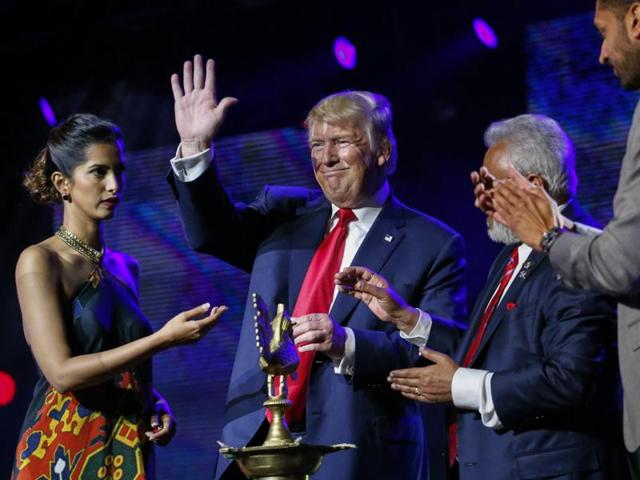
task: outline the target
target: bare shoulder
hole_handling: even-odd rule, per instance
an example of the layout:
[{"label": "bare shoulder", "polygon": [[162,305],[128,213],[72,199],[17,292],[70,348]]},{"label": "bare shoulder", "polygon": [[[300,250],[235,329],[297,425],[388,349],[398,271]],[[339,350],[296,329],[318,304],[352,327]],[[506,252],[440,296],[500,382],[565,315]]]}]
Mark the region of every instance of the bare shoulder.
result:
[{"label": "bare shoulder", "polygon": [[107,270],[118,279],[138,298],[140,271],[139,262],[133,257],[125,253],[108,249],[105,253],[104,261],[104,265]]},{"label": "bare shoulder", "polygon": [[50,277],[59,277],[61,270],[61,262],[57,251],[52,246],[48,239],[43,242],[29,246],[20,255],[16,267],[16,280],[25,275],[30,274],[41,274]]}]

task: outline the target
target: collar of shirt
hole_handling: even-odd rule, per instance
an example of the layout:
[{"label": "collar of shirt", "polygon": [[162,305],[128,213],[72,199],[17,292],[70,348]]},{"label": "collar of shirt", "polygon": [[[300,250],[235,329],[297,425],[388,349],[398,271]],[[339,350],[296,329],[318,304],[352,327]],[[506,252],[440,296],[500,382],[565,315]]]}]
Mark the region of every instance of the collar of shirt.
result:
[{"label": "collar of shirt", "polygon": [[[514,282],[526,261],[529,256],[533,250],[526,244],[522,243],[518,248],[518,263],[506,287],[505,288],[501,297],[501,301],[507,293],[513,282]],[[493,293],[495,293],[499,287],[497,286]]]},{"label": "collar of shirt", "polygon": [[[351,223],[352,225],[355,224],[359,227],[368,232],[373,224],[390,194],[390,188],[388,182],[385,182],[381,189],[374,195],[367,206],[358,208],[352,210],[358,220]],[[329,231],[333,229],[337,223],[339,206],[332,204],[332,215],[329,224]]]}]

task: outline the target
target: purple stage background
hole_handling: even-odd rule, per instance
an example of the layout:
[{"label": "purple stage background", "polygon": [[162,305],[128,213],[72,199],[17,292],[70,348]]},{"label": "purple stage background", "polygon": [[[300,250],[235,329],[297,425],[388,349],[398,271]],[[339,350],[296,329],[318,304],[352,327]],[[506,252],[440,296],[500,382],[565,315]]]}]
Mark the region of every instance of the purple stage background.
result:
[{"label": "purple stage background", "polygon": [[[129,153],[127,162],[128,192],[116,219],[109,223],[106,238],[110,247],[129,252],[139,259],[142,269],[141,305],[156,329],[174,314],[204,301],[228,305],[230,310],[209,337],[197,345],[167,351],[154,358],[156,384],[173,406],[179,425],[179,432],[171,446],[158,455],[158,465],[161,478],[174,478],[180,475],[192,479],[209,478],[216,455],[216,441],[220,438],[227,384],[233,362],[248,285],[248,275],[220,261],[190,251],[184,239],[175,204],[168,187],[162,189],[169,159],[175,151],[171,148]],[[529,111],[548,115],[558,120],[575,142],[580,183],[579,196],[583,204],[599,221],[606,223],[611,216],[611,200],[616,184],[627,131],[637,94],[623,92],[610,72],[597,65],[596,56],[600,41],[591,28],[591,15],[580,15],[534,24],[529,27],[527,44],[528,64],[527,75]],[[249,201],[267,184],[315,186],[308,158],[305,132],[299,128],[274,131],[221,139],[215,146],[222,179],[236,200]]]},{"label": "purple stage background", "polygon": [[612,200],[618,180],[620,164],[624,153],[627,134],[638,97],[638,92],[625,92],[613,74],[611,68],[599,66],[597,60],[601,39],[592,25],[593,16],[589,13],[529,25],[527,36],[527,62],[528,112],[545,114],[558,121],[575,143],[576,151],[576,164],[579,180],[579,198],[586,209],[604,225],[612,218]]},{"label": "purple stage background", "polygon": [[[293,48],[291,63],[272,59],[259,48],[273,48],[266,41],[278,29],[302,38],[306,27],[291,30],[275,23],[264,43],[227,56],[222,75],[224,93],[237,95],[243,102],[230,114],[225,128],[235,133],[215,143],[220,175],[236,200],[250,201],[265,184],[315,186],[303,128],[284,128],[257,133],[245,132],[294,125],[313,101],[340,88],[365,88],[388,94],[395,106],[400,162],[393,189],[402,202],[446,221],[464,236],[467,247],[471,301],[483,283],[494,252],[499,248],[486,239],[481,215],[473,209],[467,171],[478,167],[482,159],[481,132],[498,115],[518,115],[524,108],[524,57],[526,53],[526,98],[529,112],[546,114],[558,120],[576,144],[580,202],[603,224],[611,218],[611,207],[627,133],[638,94],[623,92],[612,72],[596,63],[601,40],[592,26],[592,12],[529,24],[525,43],[514,26],[524,19],[505,10],[498,23],[506,33],[496,51],[481,50],[472,36],[469,51],[466,38],[452,28],[462,17],[453,3],[451,19],[420,30],[435,6],[424,4],[424,19],[407,7],[396,7],[394,15],[382,13],[395,44],[369,32],[375,10],[368,8],[356,13],[369,15],[353,33],[359,46],[370,40],[369,50],[362,49],[359,68],[345,74],[326,55]],[[78,81],[66,89],[58,85],[49,93],[40,91],[40,84],[51,85],[44,77],[30,96],[50,95],[59,112],[92,111],[118,121],[134,150],[127,154],[127,192],[115,218],[106,225],[106,242],[111,248],[128,252],[141,262],[141,306],[156,330],[174,314],[206,301],[231,307],[219,324],[200,344],[168,350],[154,357],[155,384],[171,403],[178,422],[178,434],[170,446],[157,450],[158,479],[210,479],[213,473],[228,381],[234,357],[250,277],[226,264],[191,251],[185,241],[176,206],[165,178],[174,152],[171,99],[166,82],[177,61],[200,48],[233,43],[209,40],[210,32],[184,21],[189,33],[200,32],[188,45],[189,35],[163,27],[158,37],[149,36],[149,50],[159,41],[154,61],[124,60],[122,49],[109,49],[111,61],[97,60],[86,69],[99,80],[90,81],[77,72]],[[9,274],[1,286],[3,320],[0,348],[4,351],[0,368],[16,377],[18,389],[14,403],[0,409],[0,423],[7,430],[1,440],[0,477],[11,462],[18,429],[30,398],[35,372],[31,356],[23,340],[12,280]],[[16,196],[21,158],[9,156],[15,165],[4,171],[10,185],[12,222],[4,250],[8,251],[2,271],[12,272],[19,250],[43,237],[51,218]],[[10,118],[16,144],[36,153],[46,126],[17,129]],[[21,92],[15,89],[16,110],[27,110]],[[235,29],[247,24],[245,10],[239,10],[242,21],[227,23]],[[271,18],[282,19],[291,6],[283,5]],[[116,69],[113,77],[104,76],[103,63]],[[168,10],[168,25],[176,27],[176,13]],[[268,24],[256,8],[255,24]],[[468,18],[478,1],[462,10]],[[164,82],[151,84],[146,77],[157,77]],[[263,57],[257,64],[247,51]],[[429,49],[419,42],[429,36]],[[59,213],[54,215],[53,228],[59,224]],[[28,120],[40,121],[38,112]],[[97,59],[93,49],[87,59]],[[251,72],[249,82],[241,73]],[[143,150],[150,145],[168,146]],[[194,12],[205,7],[192,5]]]}]

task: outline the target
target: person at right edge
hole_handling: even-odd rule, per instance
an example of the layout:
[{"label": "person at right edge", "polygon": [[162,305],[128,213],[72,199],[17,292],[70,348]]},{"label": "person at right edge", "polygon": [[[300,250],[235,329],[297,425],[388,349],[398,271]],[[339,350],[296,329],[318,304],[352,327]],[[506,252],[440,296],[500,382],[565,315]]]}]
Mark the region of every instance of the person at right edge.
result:
[{"label": "person at right edge", "polygon": [[[495,219],[509,227],[524,243],[548,256],[552,266],[565,282],[575,287],[602,292],[614,296],[618,303],[618,336],[619,360],[624,399],[623,430],[629,462],[634,480],[640,479],[640,252],[638,245],[640,234],[640,102],[635,110],[613,205],[614,217],[601,232],[586,234],[572,228],[572,222],[560,215],[553,199],[541,188],[535,188],[512,168],[509,173],[510,181],[494,184],[486,172],[472,172],[472,180],[476,185],[476,205]],[[597,0],[595,6],[594,25],[603,37],[599,58],[600,63],[610,65],[625,90],[640,90],[640,2],[627,0]]]},{"label": "person at right edge", "polygon": [[[485,286],[470,316],[469,327],[453,358],[441,352],[423,349],[422,354],[433,365],[391,371],[389,378],[392,388],[407,398],[428,403],[453,403],[455,412],[449,430],[450,479],[477,480],[553,479],[624,480],[628,478],[619,422],[620,410],[618,406],[613,302],[605,295],[572,288],[559,281],[546,256],[525,245],[506,227],[488,218],[488,233],[493,240],[506,245],[492,266]],[[483,167],[498,180],[506,178],[510,162],[535,185],[546,185],[565,213],[584,222],[589,220],[575,200],[576,179],[572,144],[556,122],[542,115],[523,115],[492,124],[484,136],[488,148]],[[338,284],[360,298],[382,319],[415,315],[383,276],[360,267],[351,267],[337,275]]]}]

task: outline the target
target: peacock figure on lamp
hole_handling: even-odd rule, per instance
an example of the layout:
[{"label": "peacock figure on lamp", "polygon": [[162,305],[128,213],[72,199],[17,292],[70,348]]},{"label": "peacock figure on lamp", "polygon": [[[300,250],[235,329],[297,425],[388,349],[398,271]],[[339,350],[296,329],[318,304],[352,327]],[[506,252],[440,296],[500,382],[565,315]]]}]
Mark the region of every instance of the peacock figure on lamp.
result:
[{"label": "peacock figure on lamp", "polygon": [[319,469],[324,455],[346,449],[355,448],[353,444],[319,445],[310,445],[302,443],[302,438],[293,440],[285,419],[285,410],[291,406],[291,402],[288,398],[286,379],[287,375],[294,375],[300,359],[293,338],[293,324],[283,305],[278,303],[275,317],[269,321],[268,309],[261,297],[253,293],[254,320],[257,346],[260,354],[259,366],[267,375],[267,388],[268,398],[263,404],[269,412],[270,427],[266,438],[262,446],[234,448],[219,442],[221,453],[230,458],[235,459],[242,473],[250,479],[275,480],[305,480]]}]

